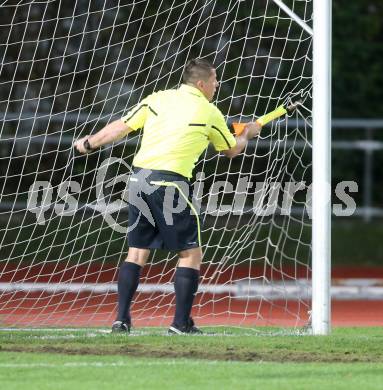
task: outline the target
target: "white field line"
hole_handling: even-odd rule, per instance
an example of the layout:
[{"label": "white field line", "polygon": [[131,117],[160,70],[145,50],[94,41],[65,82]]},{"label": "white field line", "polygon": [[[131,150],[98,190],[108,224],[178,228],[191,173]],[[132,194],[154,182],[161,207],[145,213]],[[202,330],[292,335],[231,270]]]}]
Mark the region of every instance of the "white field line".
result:
[{"label": "white field line", "polygon": [[[218,333],[206,331],[200,335],[189,335],[186,337],[223,337],[227,338],[248,337],[253,337],[258,335],[267,336],[289,335],[290,336],[300,336],[308,334],[306,330],[298,328],[280,331],[274,331],[271,333],[266,333],[255,328],[246,333]],[[0,328],[0,333],[11,332],[30,332],[35,334],[32,336],[27,336],[26,340],[32,339],[39,340],[72,340],[86,337],[89,338],[93,338],[99,336],[96,334],[84,334],[44,335],[40,335],[37,333],[45,333],[47,329],[42,329],[36,328],[32,329],[12,328]],[[139,330],[135,329],[131,331],[128,336],[125,334],[113,334],[114,337],[128,338],[147,336],[166,336],[170,338],[175,336],[168,334],[168,328],[165,328],[161,331],[151,331],[148,327],[148,330]],[[66,331],[66,329],[57,328],[49,330],[60,332]],[[112,333],[110,329],[104,333],[111,335]],[[206,326],[198,326],[202,329],[206,329]]]},{"label": "white field line", "polygon": [[[201,284],[197,293],[224,294],[237,299],[259,299],[276,300],[280,299],[289,300],[300,300],[311,299],[311,281],[304,279],[298,279],[290,281],[257,281],[249,279],[245,279],[232,283],[211,285],[213,284]],[[0,292],[4,293],[15,292],[22,292],[26,293],[37,292],[45,292],[54,294],[63,293],[89,293],[96,294],[117,293],[117,284],[112,283],[14,283],[0,283]],[[331,288],[331,295],[332,299],[341,300],[383,300],[383,279],[338,279],[333,281]],[[172,283],[161,284],[147,283],[143,283],[138,286],[138,291],[142,293],[151,293],[170,294],[174,292],[174,288]]]},{"label": "white field line", "polygon": [[21,368],[25,369],[42,368],[70,368],[107,367],[125,367],[132,368],[137,367],[160,366],[183,366],[188,367],[192,365],[200,366],[201,364],[206,365],[219,365],[223,364],[230,365],[243,365],[244,363],[251,364],[251,362],[219,361],[209,361],[203,360],[199,361],[185,360],[170,360],[146,361],[136,362],[132,361],[128,362],[100,362],[94,361],[82,362],[52,363],[45,362],[37,363],[0,363],[0,369],[5,368],[3,369]]},{"label": "white field line", "polygon": [[98,333],[102,334],[111,333],[111,332],[110,328],[99,329],[82,327],[80,328],[53,328],[55,327],[49,328],[14,328],[11,327],[7,328],[0,328],[0,332],[2,331],[9,332],[7,331],[34,332],[58,332],[56,331],[63,332],[74,332],[78,333],[78,337],[88,336],[89,335],[85,332],[91,332]]}]

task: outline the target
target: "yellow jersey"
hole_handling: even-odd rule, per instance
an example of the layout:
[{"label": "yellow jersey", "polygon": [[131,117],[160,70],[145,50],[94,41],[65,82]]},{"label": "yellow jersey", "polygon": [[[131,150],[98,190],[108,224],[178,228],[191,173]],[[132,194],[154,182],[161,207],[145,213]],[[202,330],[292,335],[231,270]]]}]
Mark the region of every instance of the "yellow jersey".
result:
[{"label": "yellow jersey", "polygon": [[222,114],[216,106],[208,101],[200,90],[192,86],[183,84],[177,89],[160,91],[152,94],[144,99],[126,115],[121,118],[123,122],[133,130],[143,128],[143,134],[141,146],[133,161],[134,166],[147,169],[171,171],[188,178],[192,178],[192,172],[199,157],[211,142],[217,151],[228,150],[236,145],[236,140],[229,130]]}]

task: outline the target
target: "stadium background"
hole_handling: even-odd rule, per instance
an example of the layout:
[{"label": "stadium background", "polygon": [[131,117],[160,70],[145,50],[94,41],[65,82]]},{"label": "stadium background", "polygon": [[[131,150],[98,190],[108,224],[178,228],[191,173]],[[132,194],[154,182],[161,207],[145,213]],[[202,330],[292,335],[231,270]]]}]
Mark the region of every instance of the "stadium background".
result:
[{"label": "stadium background", "polygon": [[[103,124],[121,115],[142,97],[159,88],[177,85],[185,59],[195,56],[216,54],[217,39],[213,33],[207,33],[208,39],[198,40],[206,31],[192,27],[204,15],[196,13],[189,23],[184,16],[191,12],[192,5],[187,5],[180,14],[176,6],[169,16],[169,24],[175,26],[176,31],[162,31],[149,35],[156,23],[163,23],[155,17],[125,27],[124,12],[119,13],[119,19],[115,20],[113,12],[100,17],[104,1],[92,1],[90,11],[95,13],[93,18],[86,19],[87,5],[83,2],[66,2],[60,13],[63,23],[56,24],[57,9],[52,2],[44,9],[46,22],[41,26],[41,4],[36,3],[30,10],[30,18],[37,21],[28,25],[28,42],[22,44],[19,37],[24,35],[25,21],[27,8],[22,8],[13,20],[12,41],[6,52],[0,76],[0,111],[3,116],[0,155],[0,186],[2,190],[0,225],[2,236],[0,260],[22,259],[25,267],[37,257],[47,262],[64,259],[60,266],[71,266],[72,259],[79,263],[96,258],[114,267],[127,253],[125,236],[111,230],[100,213],[90,219],[85,209],[73,218],[69,229],[65,218],[57,218],[52,210],[47,210],[45,217],[50,224],[35,226],[35,216],[25,210],[29,186],[36,180],[49,180],[54,187],[68,176],[67,162],[70,155],[70,141],[75,135],[94,132]],[[381,215],[382,171],[382,128],[369,126],[372,119],[383,118],[380,102],[383,65],[376,61],[381,51],[383,9],[378,1],[365,1],[345,6],[346,2],[333,1],[333,120],[345,120],[343,126],[333,128],[333,143],[351,142],[352,147],[333,148],[332,175],[333,185],[344,179],[358,182],[359,192],[352,194],[360,211],[356,216],[344,218],[333,217],[332,238],[332,262],[336,277],[376,277],[383,253]],[[256,112],[261,113],[274,108],[280,95],[289,89],[289,80],[299,75],[311,75],[310,65],[299,61],[294,64],[288,78],[283,80],[283,65],[280,81],[276,86],[263,75],[273,76],[273,64],[260,57],[253,68],[251,43],[247,52],[243,52],[241,43],[230,45],[230,51],[224,43],[230,41],[223,28],[221,46],[217,54],[217,64],[225,61],[226,66],[217,69],[223,84],[216,101],[223,112],[227,112],[229,121],[242,111],[245,118],[254,112],[253,96],[257,98]],[[97,152],[85,159],[76,157],[71,178],[82,182],[80,201],[95,197],[95,169],[104,158],[123,155],[129,163],[134,155],[136,136],[124,143]],[[262,41],[266,54],[271,48],[276,56],[284,51],[283,40],[278,40],[275,19],[266,19],[263,35],[271,37]],[[238,21],[247,15],[247,7],[232,9],[228,0],[218,4],[215,30],[219,24],[225,25],[225,11],[236,12]],[[133,54],[129,67],[141,70],[125,78],[124,63],[114,67],[122,42],[130,42],[123,46],[123,59]],[[227,174],[228,165],[221,164],[217,172],[215,161],[212,157],[204,168],[208,176],[215,172],[216,181]],[[299,39],[301,30],[292,28],[289,37],[300,41],[288,49],[306,51],[308,42]],[[215,239],[222,240],[222,232],[212,239],[206,258],[219,258],[223,255],[214,246]],[[259,157],[254,175],[261,181],[266,161]],[[162,15],[155,2],[147,2],[147,15]],[[124,186],[116,185],[106,201],[119,197]],[[74,34],[67,42],[68,31],[82,31],[85,23],[85,40]],[[5,10],[0,15],[1,24],[9,23],[13,16]],[[139,26],[142,38],[134,43],[129,41],[128,36],[134,36]],[[295,253],[294,241],[284,247],[285,253]],[[302,234],[304,242],[309,240],[310,230],[307,225]],[[74,6],[76,17],[73,25],[64,18],[72,14]],[[308,79],[302,76],[299,88],[308,88]],[[239,164],[233,161],[229,171],[239,172]],[[245,160],[242,170],[249,172],[251,160]],[[125,104],[115,98],[118,94],[127,96]],[[27,143],[31,130],[35,140],[46,141]],[[310,152],[302,154],[302,161],[310,161]],[[8,32],[2,29],[1,41],[8,39]],[[162,7],[167,10],[173,3],[164,0]],[[241,74],[241,66],[246,77],[233,78],[232,74]],[[123,212],[119,216],[121,225],[127,221]],[[238,33],[247,26],[239,21]],[[36,41],[45,39],[47,43],[36,46]],[[137,6],[135,20],[143,10]],[[120,172],[111,170],[107,173],[112,177]],[[248,256],[245,249],[240,254],[245,260]],[[42,270],[30,269],[30,276]],[[260,237],[268,235],[266,230],[260,232]],[[197,43],[188,47],[188,39]],[[18,138],[13,144],[16,126]],[[50,40],[54,29],[56,40]],[[21,221],[28,222],[19,230]],[[92,276],[92,268],[87,269],[88,275]],[[78,93],[70,90],[74,84]],[[230,178],[235,182],[238,178],[234,175]],[[354,19],[355,13],[362,17]],[[23,95],[27,89],[30,96]],[[65,137],[56,137],[61,132]],[[29,241],[27,245],[17,243]],[[75,62],[70,58],[77,55]],[[35,65],[30,66],[32,57]]]},{"label": "stadium background", "polygon": [[[28,312],[21,329],[10,329],[0,320],[0,381],[4,389],[37,389],[49,388],[74,389],[126,389],[127,380],[132,388],[180,389],[252,389],[257,388],[278,389],[380,389],[383,378],[382,301],[333,301],[333,331],[328,337],[309,336],[301,329],[274,329],[259,327],[205,327],[208,336],[211,331],[214,337],[167,337],[163,329],[135,329],[130,336],[109,334],[110,329],[68,328],[68,319],[80,320],[70,302],[53,307],[58,302],[38,291],[30,300],[22,301],[31,309],[54,311],[59,321],[61,308],[68,315],[64,321],[53,323],[67,329],[25,329],[32,326]],[[38,93],[42,62],[37,61],[31,75],[22,59],[30,61],[32,44],[26,44],[15,73],[20,44],[9,45],[6,58],[0,46],[0,237],[0,283],[18,279],[16,272],[4,272],[4,265],[16,264],[25,273],[19,280],[32,283],[36,273],[46,281],[60,282],[60,270],[55,267],[55,259],[62,258],[60,266],[67,269],[71,281],[82,280],[85,273],[93,283],[99,275],[88,266],[90,257],[103,259],[107,269],[104,275],[109,283],[115,276],[116,263],[125,254],[124,239],[103,222],[102,216],[94,217],[88,212],[69,223],[63,218],[60,234],[55,234],[58,221],[48,210],[45,215],[50,224],[20,229],[22,223],[36,225],[36,217],[25,212],[26,192],[39,166],[39,179],[52,179],[48,172],[54,170],[54,185],[68,175],[64,168],[69,155],[70,141],[75,131],[96,131],[99,125],[110,120],[112,101],[107,100],[105,106],[96,103],[105,101],[107,89],[90,88],[82,116],[68,115],[66,103],[74,104],[81,94],[68,101],[66,72],[73,72],[69,61],[58,79],[59,61],[52,58],[63,54],[66,45],[59,37],[66,34],[70,25],[63,23],[56,31],[57,42],[46,74],[42,99],[22,95],[28,78],[37,80],[28,86]],[[343,180],[355,180],[359,186],[358,193],[353,194],[358,206],[357,216],[344,218],[333,217],[332,238],[333,277],[383,278],[381,262],[383,252],[382,231],[382,144],[383,10],[382,0],[333,0],[333,183]],[[125,152],[130,159],[135,144],[127,143],[85,159],[76,159],[73,173],[84,180],[84,188],[91,192],[95,166],[103,158]],[[102,42],[111,38],[100,34],[100,51],[92,52],[92,39],[84,40],[76,78],[79,88],[84,86],[83,74],[92,55],[94,63],[103,66]],[[24,14],[13,20],[4,8],[0,8],[0,25],[13,23],[16,29],[12,38],[16,43],[22,37]],[[81,15],[86,3],[90,3],[95,17],[104,2],[97,0],[87,2],[80,0],[76,12]],[[30,266],[35,254],[47,260],[45,272]],[[29,16],[38,21],[44,2],[37,0]],[[219,104],[224,111],[231,93],[230,88],[221,92]],[[148,92],[156,86],[146,82],[149,72],[137,74],[139,85],[147,84]],[[68,56],[75,55],[80,41],[75,36],[68,46]],[[81,266],[73,268],[68,255],[81,252]],[[134,99],[147,92],[143,89],[131,93],[128,83],[122,92]],[[55,16],[54,1],[47,1],[46,21]],[[76,294],[76,303],[90,304],[89,311],[97,311],[98,306]],[[78,236],[87,237],[71,249],[64,243]],[[94,36],[98,20],[86,26],[87,36]],[[95,69],[90,82],[96,85],[102,81],[101,73]],[[55,23],[47,23],[42,36],[51,37]],[[186,56],[184,52],[174,58],[178,72]],[[149,1],[148,6],[151,13],[158,13],[158,1]],[[50,46],[41,45],[37,56],[45,57]],[[246,87],[246,79],[238,80],[238,96]],[[33,22],[26,40],[36,40]],[[0,309],[5,308],[9,296],[5,293],[0,300]],[[260,99],[257,113],[267,109],[265,100]],[[8,32],[0,28],[0,44],[6,40]],[[58,141],[57,132],[61,132],[63,122],[66,139]],[[264,6],[267,1],[241,1],[241,7],[251,2]],[[230,7],[231,1],[219,0],[220,8]],[[166,75],[166,69],[153,67],[153,78],[160,71]],[[8,0],[8,4],[27,4],[31,1]],[[118,43],[121,32],[118,27],[112,36]],[[107,302],[111,311],[115,306],[115,296]],[[167,7],[178,2],[167,0],[160,3]],[[348,327],[357,324],[355,319],[370,327]],[[32,126],[36,142],[29,143]],[[155,47],[155,42],[147,39],[148,49]],[[54,109],[50,121],[44,114]],[[69,8],[75,1],[62,0]],[[261,59],[256,72],[263,73]],[[28,114],[38,112],[34,122]],[[114,91],[120,92],[120,85],[113,85]],[[81,227],[82,221],[88,224],[89,229]],[[14,141],[16,125],[19,138]],[[12,101],[8,102],[8,94],[12,91]],[[237,115],[233,106],[229,115]],[[103,326],[111,326],[109,317]],[[89,319],[85,309],[82,318]],[[123,111],[122,105],[114,112]],[[258,94],[256,86],[251,93]]]}]

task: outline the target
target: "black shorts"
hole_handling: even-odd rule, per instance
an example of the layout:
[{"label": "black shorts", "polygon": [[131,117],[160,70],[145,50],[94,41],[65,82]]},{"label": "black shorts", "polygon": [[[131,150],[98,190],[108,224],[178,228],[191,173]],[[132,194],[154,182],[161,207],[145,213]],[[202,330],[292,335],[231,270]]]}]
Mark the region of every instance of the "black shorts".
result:
[{"label": "black shorts", "polygon": [[192,204],[192,191],[190,183],[185,177],[172,172],[135,168],[129,182],[129,220],[128,243],[129,247],[152,249],[161,249],[179,251],[201,246],[200,226],[201,222],[195,208]]}]

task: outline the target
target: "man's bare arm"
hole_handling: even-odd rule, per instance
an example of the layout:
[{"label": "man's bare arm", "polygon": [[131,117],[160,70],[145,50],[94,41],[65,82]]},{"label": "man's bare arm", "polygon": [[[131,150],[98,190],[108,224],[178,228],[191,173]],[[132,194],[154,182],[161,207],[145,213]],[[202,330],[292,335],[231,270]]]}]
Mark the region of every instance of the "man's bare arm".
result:
[{"label": "man's bare arm", "polygon": [[[121,139],[133,130],[129,127],[121,120],[116,120],[103,128],[95,134],[90,136],[88,135],[83,137],[79,139],[74,142],[74,147],[81,153],[86,153],[101,146],[117,141]],[[85,142],[88,141],[88,143]]]},{"label": "man's bare arm", "polygon": [[255,122],[249,122],[245,127],[243,132],[238,136],[235,137],[236,141],[236,145],[228,150],[222,151],[227,157],[232,158],[236,156],[242,152],[246,145],[248,141],[249,140],[259,135],[262,127],[259,123]]}]

